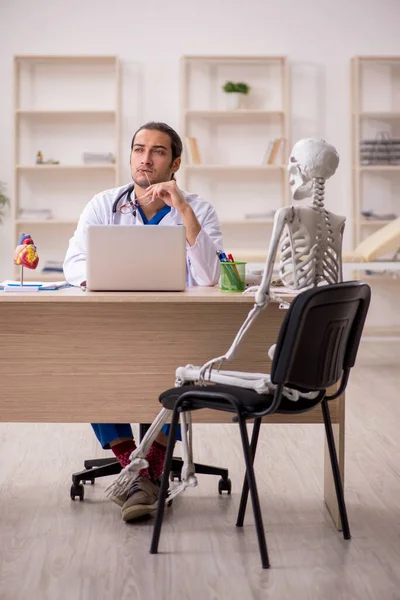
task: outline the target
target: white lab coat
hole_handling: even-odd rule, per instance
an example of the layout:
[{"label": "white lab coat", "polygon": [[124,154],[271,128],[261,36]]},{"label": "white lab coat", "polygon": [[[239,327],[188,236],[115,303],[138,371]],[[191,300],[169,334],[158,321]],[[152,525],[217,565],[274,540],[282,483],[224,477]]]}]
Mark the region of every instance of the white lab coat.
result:
[{"label": "white lab coat", "polygon": [[[186,244],[186,286],[212,286],[218,282],[220,271],[220,265],[216,250],[223,250],[220,226],[215,210],[212,206],[197,194],[189,194],[182,191],[183,195],[192,208],[199,222],[201,229],[193,246]],[[132,184],[124,186],[104,191],[94,196],[82,212],[75,233],[70,240],[63,267],[66,280],[73,285],[78,286],[86,280],[86,256],[87,252],[86,235],[88,225],[97,224],[115,224],[144,226],[138,210],[135,218],[132,213],[123,215],[117,210],[113,220],[112,207],[114,202],[119,195]],[[163,218],[160,224],[165,226],[182,224],[182,217],[176,209],[172,208],[170,212]],[[120,203],[126,203],[126,197]]]}]

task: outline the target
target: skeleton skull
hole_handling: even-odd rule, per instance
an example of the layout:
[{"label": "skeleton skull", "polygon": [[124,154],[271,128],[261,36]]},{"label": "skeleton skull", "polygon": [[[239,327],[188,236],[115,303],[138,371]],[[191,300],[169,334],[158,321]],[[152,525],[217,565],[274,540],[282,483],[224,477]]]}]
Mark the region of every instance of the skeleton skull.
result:
[{"label": "skeleton skull", "polygon": [[294,146],[289,158],[288,169],[292,194],[294,200],[300,200],[311,196],[312,192],[312,182],[314,178],[322,178],[325,180],[329,178],[334,174],[339,163],[339,156],[335,148],[323,140],[318,140],[309,138],[298,141]]}]

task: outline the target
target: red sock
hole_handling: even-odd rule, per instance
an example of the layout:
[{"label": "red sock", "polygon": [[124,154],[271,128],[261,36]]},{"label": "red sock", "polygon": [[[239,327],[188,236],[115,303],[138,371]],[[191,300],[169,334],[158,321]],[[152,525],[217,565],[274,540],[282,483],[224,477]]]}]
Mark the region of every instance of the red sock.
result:
[{"label": "red sock", "polygon": [[146,459],[149,463],[149,467],[146,469],[142,469],[139,473],[139,475],[153,480],[154,481],[158,479],[161,475],[163,471],[164,462],[166,453],[166,447],[156,441],[154,441],[147,455],[146,454]]},{"label": "red sock", "polygon": [[122,467],[126,467],[130,462],[130,454],[136,449],[136,445],[134,439],[132,439],[122,442],[111,447],[112,451],[122,466]]}]

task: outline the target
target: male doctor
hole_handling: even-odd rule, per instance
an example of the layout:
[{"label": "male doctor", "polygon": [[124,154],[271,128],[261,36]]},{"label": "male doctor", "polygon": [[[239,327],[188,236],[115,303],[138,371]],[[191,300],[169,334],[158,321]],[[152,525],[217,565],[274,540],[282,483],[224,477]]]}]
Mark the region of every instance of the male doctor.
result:
[{"label": "male doctor", "polygon": [[[186,282],[188,286],[196,285],[211,286],[217,283],[220,270],[219,261],[216,251],[222,249],[222,237],[217,216],[212,206],[198,195],[184,192],[178,188],[174,176],[181,164],[182,142],[178,134],[165,123],[151,122],[142,126],[133,136],[130,161],[131,171],[134,187],[129,196],[123,195],[114,214],[112,209],[115,201],[131,184],[102,192],[94,196],[82,213],[76,231],[70,241],[64,264],[64,275],[70,284],[78,286],[86,284],[86,235],[88,224],[118,224],[140,226],[151,224],[173,225],[182,224],[186,227]],[[122,517],[127,522],[155,511],[160,490],[156,483],[162,472],[166,449],[169,426],[164,426],[163,431],[159,434],[146,457],[150,466],[142,471],[129,492],[123,497],[113,497],[114,501],[122,507]],[[124,468],[129,462],[129,456],[136,447],[130,424],[91,424],[103,448],[111,449]]]}]

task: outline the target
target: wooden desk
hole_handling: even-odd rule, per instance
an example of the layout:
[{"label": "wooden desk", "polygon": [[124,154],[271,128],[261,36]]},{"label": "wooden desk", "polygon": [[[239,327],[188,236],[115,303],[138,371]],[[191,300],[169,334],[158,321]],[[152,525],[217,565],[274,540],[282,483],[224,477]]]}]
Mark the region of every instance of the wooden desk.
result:
[{"label": "wooden desk", "polygon": [[[18,293],[0,292],[0,420],[4,422],[151,422],[161,408],[157,398],[161,391],[174,386],[175,368],[187,364],[201,365],[211,358],[225,353],[255,300],[249,295],[223,293],[219,289],[197,287],[181,292],[162,293],[84,292],[77,288],[35,293]],[[272,301],[243,341],[237,358],[229,363],[229,368],[246,371],[269,372],[271,366],[267,351],[275,341],[285,312]],[[330,403],[342,475],[344,464],[344,397]],[[325,500],[336,524],[340,526],[328,455],[325,447]],[[279,423],[322,423],[321,410],[317,409],[295,417],[279,415],[270,416],[265,421]],[[231,422],[231,416],[226,413],[202,410],[193,414],[194,422]]]}]

